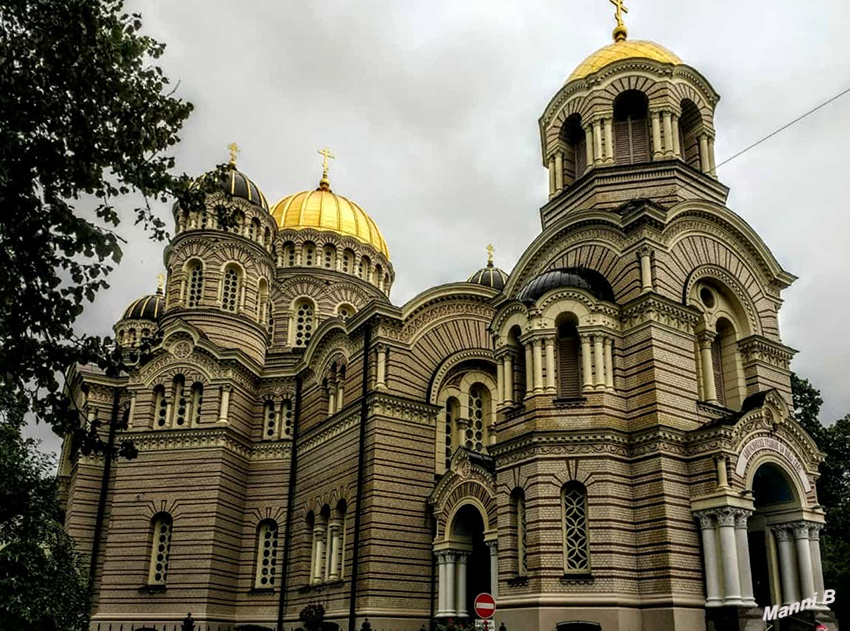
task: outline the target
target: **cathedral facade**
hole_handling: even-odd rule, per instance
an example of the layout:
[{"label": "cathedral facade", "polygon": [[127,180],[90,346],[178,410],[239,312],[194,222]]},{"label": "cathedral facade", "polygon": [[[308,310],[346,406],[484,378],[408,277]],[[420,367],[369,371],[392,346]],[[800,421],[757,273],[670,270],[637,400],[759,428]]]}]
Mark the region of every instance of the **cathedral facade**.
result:
[{"label": "cathedral facade", "polygon": [[[133,302],[115,326],[116,340],[134,365],[118,379],[81,365],[69,372],[68,391],[88,418],[111,426],[110,441],[133,440],[139,457],[109,463],[64,449],[61,470],[67,527],[93,564],[93,629],[161,629],[191,614],[206,629],[296,629],[300,610],[318,602],[340,629],[419,629],[434,622],[471,618],[474,596],[487,591],[496,598],[496,621],[511,631],[655,631],[766,628],[764,608],[815,598],[806,619],[836,629],[825,600],[818,534],[825,519],[814,490],[822,454],[792,415],[789,362],[795,352],[782,343],[778,326],[781,292],[793,282],[748,223],[725,206],[728,190],[715,175],[713,120],[719,97],[706,78],[657,43],[628,40],[621,24],[612,43],[586,59],[555,94],[539,120],[543,165],[549,172],[549,199],[540,210],[541,230],[509,275],[490,262],[465,280],[428,289],[400,307],[389,300],[395,273],[384,237],[364,209],[332,190],[326,170],[317,189],[289,195],[271,207],[256,184],[232,164],[219,192],[208,195],[206,213],[174,209],[176,232],[164,252],[168,278],[159,292]],[[221,204],[235,213],[235,227],[217,223]]]}]

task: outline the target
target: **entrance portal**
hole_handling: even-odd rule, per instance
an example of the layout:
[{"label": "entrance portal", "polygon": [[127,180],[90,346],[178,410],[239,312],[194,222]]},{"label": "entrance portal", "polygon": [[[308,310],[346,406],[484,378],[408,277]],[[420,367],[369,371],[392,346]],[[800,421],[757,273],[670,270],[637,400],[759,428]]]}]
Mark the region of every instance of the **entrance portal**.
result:
[{"label": "entrance portal", "polygon": [[452,530],[452,541],[458,543],[467,556],[466,585],[464,601],[465,609],[468,617],[474,618],[474,601],[476,596],[481,593],[490,591],[490,561],[489,550],[484,542],[484,524],[482,516],[476,508],[470,505],[466,505],[461,508],[456,515]]}]

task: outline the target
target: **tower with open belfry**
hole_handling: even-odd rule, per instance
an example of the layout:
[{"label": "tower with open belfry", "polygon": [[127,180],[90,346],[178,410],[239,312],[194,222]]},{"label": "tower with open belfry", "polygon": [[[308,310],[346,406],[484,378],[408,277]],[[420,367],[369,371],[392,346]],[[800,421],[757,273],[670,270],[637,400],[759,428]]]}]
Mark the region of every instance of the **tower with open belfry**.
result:
[{"label": "tower with open belfry", "polygon": [[[132,302],[114,329],[131,366],[116,379],[85,365],[69,372],[68,390],[87,419],[115,425],[114,441],[133,440],[139,457],[115,462],[105,477],[103,460],[64,449],[61,470],[67,527],[94,568],[93,631],[158,629],[178,623],[188,610],[204,631],[295,630],[304,606],[320,603],[338,629],[409,630],[469,619],[476,594],[489,591],[496,599],[496,621],[510,631],[754,631],[781,624],[837,627],[825,596],[819,539],[825,516],[814,490],[822,454],[792,415],[789,363],[795,351],[783,344],[777,322],[783,291],[794,281],[747,222],[725,206],[728,190],[716,175],[714,114],[720,98],[704,75],[658,43],[627,39],[620,0],[613,42],[586,58],[554,94],[539,119],[542,164],[549,172],[548,197],[540,210],[541,231],[509,273],[495,266],[492,250],[485,266],[396,306],[389,297],[395,276],[388,243],[367,211],[331,186],[327,149],[319,185],[270,204],[253,181],[232,163],[201,213],[174,208],[175,232],[164,252],[167,277],[160,291]],[[765,622],[764,611],[810,599],[792,620]],[[220,222],[222,205],[234,216],[234,225]]]}]

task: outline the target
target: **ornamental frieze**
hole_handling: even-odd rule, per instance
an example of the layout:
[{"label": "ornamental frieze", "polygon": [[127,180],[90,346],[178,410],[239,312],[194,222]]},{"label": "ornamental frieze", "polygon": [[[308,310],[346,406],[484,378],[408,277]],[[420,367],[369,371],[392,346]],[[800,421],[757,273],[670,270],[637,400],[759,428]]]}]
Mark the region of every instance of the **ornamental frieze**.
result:
[{"label": "ornamental frieze", "polygon": [[741,354],[742,362],[745,365],[750,362],[757,361],[763,362],[780,369],[787,370],[790,368],[790,364],[795,352],[787,347],[775,343],[766,339],[752,336],[739,342],[738,347]]},{"label": "ornamental frieze", "polygon": [[698,315],[684,308],[653,297],[648,297],[634,305],[624,309],[621,316],[623,324],[622,328],[624,332],[643,324],[651,322],[665,325],[685,333],[692,334],[699,319]]}]

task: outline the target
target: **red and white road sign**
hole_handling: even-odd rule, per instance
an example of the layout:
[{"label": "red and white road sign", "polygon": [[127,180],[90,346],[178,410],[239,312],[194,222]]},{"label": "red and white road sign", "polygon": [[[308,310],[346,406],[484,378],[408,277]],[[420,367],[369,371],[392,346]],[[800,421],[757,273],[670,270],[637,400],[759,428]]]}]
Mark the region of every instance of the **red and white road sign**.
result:
[{"label": "red and white road sign", "polygon": [[495,601],[492,595],[488,593],[481,593],[475,598],[474,605],[474,609],[476,614],[479,618],[486,619],[492,618],[496,609]]}]

